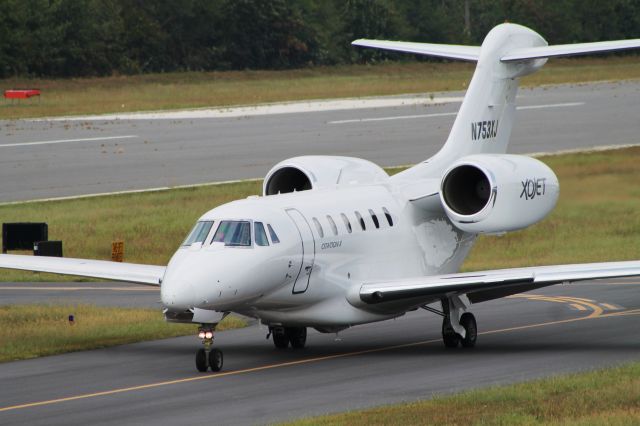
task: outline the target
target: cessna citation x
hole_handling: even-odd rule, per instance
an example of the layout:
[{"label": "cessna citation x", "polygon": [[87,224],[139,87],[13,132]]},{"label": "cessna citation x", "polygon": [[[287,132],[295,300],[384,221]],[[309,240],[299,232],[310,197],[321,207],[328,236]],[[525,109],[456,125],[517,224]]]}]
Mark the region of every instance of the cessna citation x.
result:
[{"label": "cessna citation x", "polygon": [[512,129],[519,78],[539,70],[550,57],[596,53],[640,47],[640,39],[551,46],[536,32],[516,24],[500,24],[490,31],[480,47],[371,40],[354,40],[354,45],[478,62],[477,66],[446,144],[435,156],[392,177],[370,161],[348,157],[304,156],[283,161],[270,169],[263,183],[263,195],[235,201],[210,210],[200,218],[166,267],[93,260],[0,255],[0,267],[93,277],[160,286],[164,315],[167,321],[200,324],[199,335],[204,346],[195,353],[198,371],[221,370],[223,354],[212,346],[216,326],[230,311],[254,318],[267,325],[276,348],[305,347],[308,326],[331,334],[355,325],[391,319],[420,308],[442,316],[442,336],[445,347],[474,347],[478,331],[470,305],[555,284],[591,279],[640,275],[640,261],[563,265],[457,273],[478,234],[499,234],[531,226],[552,212],[560,193],[556,174],[542,162],[526,156],[505,154]]}]

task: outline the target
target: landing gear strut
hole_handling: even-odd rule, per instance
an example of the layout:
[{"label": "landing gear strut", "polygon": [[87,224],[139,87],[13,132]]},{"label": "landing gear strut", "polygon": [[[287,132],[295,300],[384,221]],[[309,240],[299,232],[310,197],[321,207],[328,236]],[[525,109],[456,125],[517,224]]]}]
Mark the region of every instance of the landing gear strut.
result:
[{"label": "landing gear strut", "polygon": [[272,336],[275,347],[279,349],[286,349],[290,344],[292,348],[297,349],[304,348],[306,343],[307,331],[306,327],[269,327],[269,333],[266,338]]},{"label": "landing gear strut", "polygon": [[204,348],[199,349],[196,353],[196,367],[199,372],[206,372],[210,367],[213,372],[217,372],[221,370],[223,365],[223,353],[218,349],[212,348],[214,337],[215,326],[207,325],[203,325],[199,329],[198,337],[201,338]]},{"label": "landing gear strut", "polygon": [[460,345],[466,348],[474,347],[477,339],[477,325],[476,320],[473,314],[467,311],[467,305],[457,296],[453,296],[441,299],[442,311],[426,306],[421,307],[430,312],[435,313],[443,317],[442,330],[442,334],[443,342],[446,348],[456,348]]},{"label": "landing gear strut", "polygon": [[456,348],[460,344],[466,348],[474,347],[477,339],[477,324],[474,316],[471,312],[466,312],[467,307],[463,301],[457,296],[456,296],[441,299],[443,314],[442,335],[445,347],[450,348]]}]

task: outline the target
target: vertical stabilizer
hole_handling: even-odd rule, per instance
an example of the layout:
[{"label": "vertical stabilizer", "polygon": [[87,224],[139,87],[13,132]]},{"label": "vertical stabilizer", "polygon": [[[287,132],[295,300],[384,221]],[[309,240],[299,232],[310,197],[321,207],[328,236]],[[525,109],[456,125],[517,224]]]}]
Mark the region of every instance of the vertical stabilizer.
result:
[{"label": "vertical stabilizer", "polygon": [[540,35],[525,27],[514,24],[502,24],[490,31],[481,45],[477,66],[451,131],[443,148],[433,157],[398,175],[397,179],[414,179],[434,177],[440,177],[442,172],[455,160],[466,155],[485,153],[505,153],[510,139],[516,107],[515,100],[520,77],[534,72],[544,65],[547,59],[530,59],[512,62],[501,62],[502,56],[515,49],[547,46],[546,42]]}]

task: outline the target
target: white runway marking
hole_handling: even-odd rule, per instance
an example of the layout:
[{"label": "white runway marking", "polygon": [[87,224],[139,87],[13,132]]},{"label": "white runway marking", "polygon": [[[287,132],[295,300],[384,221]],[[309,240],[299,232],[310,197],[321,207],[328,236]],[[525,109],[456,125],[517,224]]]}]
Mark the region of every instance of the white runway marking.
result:
[{"label": "white runway marking", "polygon": [[98,141],[116,140],[137,138],[139,136],[133,135],[126,135],[122,136],[98,137],[90,138],[68,139],[58,140],[42,141],[28,142],[5,144],[0,144],[0,148],[12,147],[31,146],[44,145],[57,144],[77,142]]},{"label": "white runway marking", "polygon": [[354,109],[381,108],[407,106],[425,106],[448,103],[461,102],[463,97],[433,97],[425,95],[405,95],[397,96],[366,98],[351,98],[343,99],[277,103],[248,106],[208,108],[172,111],[160,111],[124,113],[102,115],[57,117],[31,119],[28,121],[74,121],[81,120],[85,121],[106,120],[149,120],[172,119],[230,118],[299,113],[349,110]]},{"label": "white runway marking", "polygon": [[[449,116],[453,116],[457,115],[457,111],[455,112],[450,112],[414,115],[394,116],[383,117],[342,120],[331,121],[327,124],[339,124],[356,123],[382,121],[399,120],[411,119],[426,118]],[[548,104],[542,105],[520,106],[515,109],[519,110],[528,110],[539,109],[554,108],[571,107],[584,105],[584,102],[574,102],[572,103],[568,103]]]}]

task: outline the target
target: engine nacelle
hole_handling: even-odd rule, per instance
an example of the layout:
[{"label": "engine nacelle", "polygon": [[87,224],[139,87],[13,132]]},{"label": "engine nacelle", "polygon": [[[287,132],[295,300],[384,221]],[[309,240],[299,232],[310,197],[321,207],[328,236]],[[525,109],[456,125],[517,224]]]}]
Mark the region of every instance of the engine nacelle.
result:
[{"label": "engine nacelle", "polygon": [[288,159],[279,163],[270,170],[264,179],[263,188],[263,195],[270,195],[329,187],[338,185],[376,183],[383,182],[389,178],[388,174],[380,167],[369,161],[350,157],[328,156],[302,156]]},{"label": "engine nacelle", "polygon": [[479,154],[464,157],[455,162],[445,173],[441,183],[440,198],[447,215],[454,225],[463,231],[474,233],[500,233],[524,228],[539,221],[549,214],[556,204],[559,194],[559,184],[556,176],[550,168],[538,160],[525,156],[501,154]]}]

